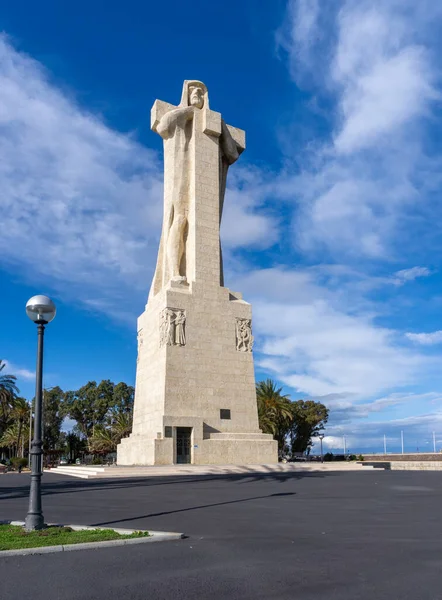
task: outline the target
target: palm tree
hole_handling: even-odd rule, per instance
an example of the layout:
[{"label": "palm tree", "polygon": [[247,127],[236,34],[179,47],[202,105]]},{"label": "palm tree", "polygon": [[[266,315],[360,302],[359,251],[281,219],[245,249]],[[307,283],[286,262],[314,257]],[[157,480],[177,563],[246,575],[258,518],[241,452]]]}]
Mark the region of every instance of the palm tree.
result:
[{"label": "palm tree", "polygon": [[121,439],[128,436],[132,430],[132,413],[118,413],[114,420],[111,427],[112,435],[114,439],[116,444],[120,443]]},{"label": "palm tree", "polygon": [[115,451],[117,443],[110,429],[107,429],[102,426],[96,426],[93,435],[89,438],[88,444],[89,450],[94,454],[107,454],[111,452]]},{"label": "palm tree", "polygon": [[263,432],[272,434],[278,442],[279,451],[283,450],[285,440],[288,430],[293,419],[293,414],[290,400],[288,395],[282,395],[282,388],[277,388],[277,383],[270,379],[256,383],[256,387],[258,410],[259,425]]},{"label": "palm tree", "polygon": [[[0,447],[15,448],[16,450],[14,454],[18,456],[19,450],[18,446],[19,434],[19,424],[17,420],[10,425],[6,429],[0,439]],[[26,439],[29,435],[29,427],[28,423],[24,423],[21,428],[21,432],[20,437]]]},{"label": "palm tree", "polygon": [[113,421],[110,427],[98,426],[96,427],[92,436],[89,441],[89,448],[92,453],[105,454],[115,451],[117,446],[123,437],[127,437],[131,432],[132,428],[132,415],[129,413],[119,413],[113,417]]},{"label": "palm tree", "polygon": [[17,455],[19,454],[20,444],[22,434],[23,424],[29,419],[30,411],[30,406],[27,401],[23,398],[15,398],[12,410],[11,415],[14,421],[18,423],[17,442]]},{"label": "palm tree", "polygon": [[15,448],[17,447],[18,431],[18,424],[19,423],[15,422],[10,425],[6,429],[0,439],[0,447]]},{"label": "palm tree", "polygon": [[2,428],[6,426],[9,419],[14,399],[19,392],[19,390],[16,384],[16,376],[2,373],[7,364],[4,361],[0,359],[0,404],[1,414],[0,416]]}]

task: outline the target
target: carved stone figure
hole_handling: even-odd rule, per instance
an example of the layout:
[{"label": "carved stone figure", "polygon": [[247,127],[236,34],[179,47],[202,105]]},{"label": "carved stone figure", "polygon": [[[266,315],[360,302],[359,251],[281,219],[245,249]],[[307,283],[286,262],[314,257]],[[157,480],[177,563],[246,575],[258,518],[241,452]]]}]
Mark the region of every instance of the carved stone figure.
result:
[{"label": "carved stone figure", "polygon": [[244,319],[236,318],[236,343],[238,351],[247,352],[252,352],[253,345],[254,339],[252,334],[251,319]]},{"label": "carved stone figure", "polygon": [[172,346],[184,346],[186,342],[185,333],[185,322],[186,320],[185,311],[180,309],[165,308],[160,315],[160,347],[167,345]]},{"label": "carved stone figure", "polygon": [[[218,175],[217,179],[219,199],[219,216],[221,220],[228,167],[237,160],[245,146],[235,140],[231,132],[238,131],[226,125],[219,114],[209,110],[208,90],[201,81],[184,81],[181,101],[178,107],[157,100],[154,105],[152,127],[164,140],[164,210],[162,231],[156,269],[149,297],[155,296],[170,280],[184,284],[189,278],[189,263],[192,259],[186,254],[186,241],[189,235],[190,221],[189,217],[194,201],[194,191],[192,187],[195,175],[195,157],[205,151],[199,148],[195,136],[195,127],[205,127],[204,132],[213,137],[218,146],[219,156]],[[199,110],[204,112],[203,118],[196,121],[196,114]],[[219,132],[216,125],[210,126],[210,119],[219,122]]]},{"label": "carved stone figure", "polygon": [[175,341],[176,345],[183,346],[186,344],[185,331],[185,321],[186,319],[184,310],[181,310],[176,313],[174,324],[175,322]]}]

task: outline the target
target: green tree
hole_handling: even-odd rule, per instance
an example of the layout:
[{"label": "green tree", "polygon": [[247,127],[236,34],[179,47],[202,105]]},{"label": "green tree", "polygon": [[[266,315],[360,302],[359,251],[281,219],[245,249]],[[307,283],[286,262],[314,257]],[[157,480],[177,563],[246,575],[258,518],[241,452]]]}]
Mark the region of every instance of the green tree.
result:
[{"label": "green tree", "polygon": [[30,405],[25,398],[18,397],[14,399],[13,406],[11,412],[11,416],[14,422],[17,426],[17,441],[16,445],[17,453],[17,457],[20,453],[23,456],[24,452],[22,451],[20,452],[20,443],[22,440],[23,428],[24,424],[29,424],[30,418]]},{"label": "green tree", "polygon": [[91,453],[106,454],[115,451],[122,438],[127,436],[131,433],[132,427],[132,417],[131,413],[120,413],[115,416],[111,425],[106,427],[102,425],[98,426],[89,441],[89,449]]},{"label": "green tree", "polygon": [[258,382],[256,386],[259,425],[263,432],[272,434],[278,442],[278,448],[279,452],[283,451],[288,430],[292,421],[291,403],[288,396],[282,394],[282,388],[278,388],[276,383],[270,379]]},{"label": "green tree", "polygon": [[64,416],[62,408],[62,404],[64,397],[64,391],[58,386],[52,388],[44,389],[43,396],[43,439],[45,449],[53,450],[58,448],[60,445],[60,441],[61,427],[63,422]]},{"label": "green tree", "polygon": [[65,448],[70,461],[72,462],[82,454],[87,449],[85,440],[73,432],[66,433],[62,432],[60,436],[60,445]]},{"label": "green tree", "polygon": [[312,438],[318,436],[327,422],[329,414],[329,410],[322,403],[311,400],[297,400],[292,403],[293,420],[289,430],[290,446],[292,454],[296,452],[304,452],[310,448],[312,444]]},{"label": "green tree", "polygon": [[19,392],[19,390],[16,384],[16,377],[13,375],[7,374],[3,372],[6,366],[6,363],[0,359],[0,435],[8,425],[11,417],[11,413],[13,406],[14,400]]},{"label": "green tree", "polygon": [[94,434],[89,440],[88,446],[89,450],[92,454],[107,454],[116,450],[116,442],[111,429],[102,426],[98,426],[95,430]]},{"label": "green tree", "polygon": [[313,437],[317,436],[323,429],[328,419],[328,410],[322,403],[309,400],[303,400],[291,401],[287,395],[282,393],[282,389],[271,378],[257,383],[256,387],[259,425],[263,432],[272,434],[278,442],[278,449],[281,454],[289,444],[289,449],[292,454],[307,451],[311,446]]},{"label": "green tree", "polygon": [[69,391],[64,394],[62,413],[71,419],[76,421],[79,432],[88,440],[92,437],[97,426],[103,425],[105,421],[112,404],[114,384],[108,380],[103,380],[99,385],[94,381],[89,382],[77,391]]},{"label": "green tree", "polygon": [[18,445],[18,440],[21,439],[22,445],[24,447],[24,440],[27,440],[29,436],[29,423],[23,423],[21,427],[21,432],[19,438],[19,425],[18,421],[15,421],[7,427],[3,433],[0,439],[0,447],[4,447],[9,448],[12,452],[15,457],[19,454],[25,454],[21,450]]},{"label": "green tree", "polygon": [[118,414],[127,414],[132,415],[133,411],[134,399],[134,395],[135,391],[133,386],[128,386],[125,382],[120,382],[114,386],[113,390],[111,412],[112,410],[113,415]]}]

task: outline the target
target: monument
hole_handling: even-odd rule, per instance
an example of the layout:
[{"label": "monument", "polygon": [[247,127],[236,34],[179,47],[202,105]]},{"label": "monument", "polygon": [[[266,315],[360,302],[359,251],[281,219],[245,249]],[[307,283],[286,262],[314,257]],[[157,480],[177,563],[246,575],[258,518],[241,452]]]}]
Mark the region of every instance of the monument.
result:
[{"label": "monument", "polygon": [[245,132],[224,123],[220,113],[210,110],[207,87],[201,81],[185,81],[180,104],[176,106],[156,99],[151,112],[151,128],[164,140],[164,207],[163,224],[156,268],[145,311],[138,319],[138,351],[133,426],[132,434],[118,445],[117,463],[121,465],[160,465],[180,463],[201,464],[264,464],[277,462],[277,442],[259,430],[254,376],[251,307],[239,294],[224,287],[220,232],[220,227],[228,170],[245,148]]}]

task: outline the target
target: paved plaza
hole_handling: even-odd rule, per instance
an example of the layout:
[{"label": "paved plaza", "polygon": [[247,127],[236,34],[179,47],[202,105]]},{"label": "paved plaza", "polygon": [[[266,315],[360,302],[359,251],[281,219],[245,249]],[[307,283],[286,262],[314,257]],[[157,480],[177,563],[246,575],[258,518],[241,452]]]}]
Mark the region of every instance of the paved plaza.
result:
[{"label": "paved plaza", "polygon": [[[442,596],[440,581],[442,546],[440,516],[442,481],[438,473],[426,472],[340,472],[263,474],[231,476],[161,477],[139,479],[83,480],[44,474],[44,513],[47,521],[106,526],[110,525],[183,532],[189,537],[181,541],[36,556],[1,558],[0,599],[17,600],[32,594],[33,600],[130,600],[190,598],[201,599],[273,599],[406,600],[439,600]],[[0,515],[2,519],[21,519],[26,515],[29,475],[8,474],[0,477]]]}]

